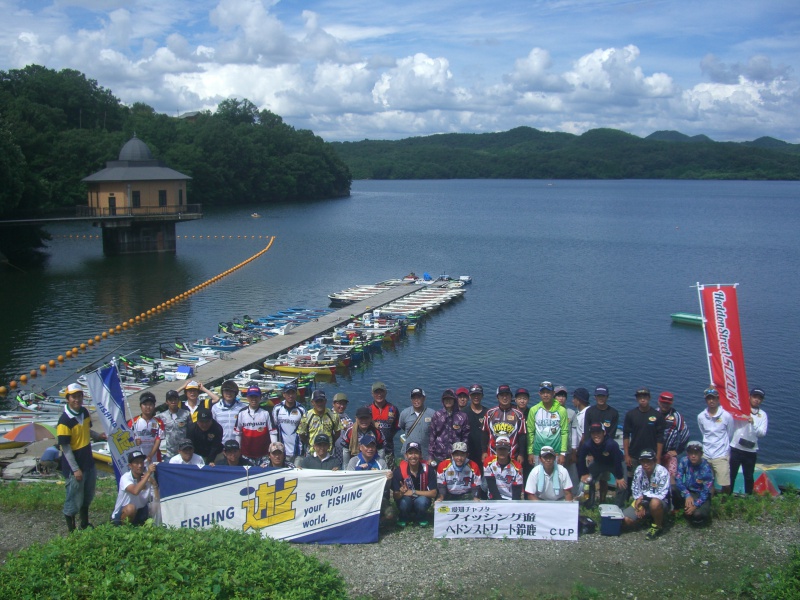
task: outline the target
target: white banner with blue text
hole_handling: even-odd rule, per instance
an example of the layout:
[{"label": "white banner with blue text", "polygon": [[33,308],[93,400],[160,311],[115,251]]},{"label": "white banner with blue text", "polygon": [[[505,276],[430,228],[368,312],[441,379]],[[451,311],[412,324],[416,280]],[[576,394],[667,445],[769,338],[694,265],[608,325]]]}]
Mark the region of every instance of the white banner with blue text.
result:
[{"label": "white banner with blue text", "polygon": [[506,538],[569,541],[578,541],[579,502],[515,501],[461,501],[435,503],[434,538]]},{"label": "white banner with blue text", "polygon": [[247,468],[243,467],[176,465],[161,463],[156,470],[161,494],[161,512],[163,524],[176,527],[208,528],[213,525],[258,533],[265,537],[301,543],[377,543],[381,503],[386,482],[386,471],[342,472],[308,470]]}]

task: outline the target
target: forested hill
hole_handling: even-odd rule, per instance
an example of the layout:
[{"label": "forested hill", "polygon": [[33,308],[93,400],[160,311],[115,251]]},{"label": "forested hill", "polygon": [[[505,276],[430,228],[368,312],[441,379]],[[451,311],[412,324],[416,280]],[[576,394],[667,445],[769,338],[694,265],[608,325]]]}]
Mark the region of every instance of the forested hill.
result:
[{"label": "forested hill", "polygon": [[76,70],[55,71],[41,66],[32,65],[22,69],[0,73],[0,218],[31,216],[87,204],[87,190],[81,179],[105,167],[105,161],[117,159],[122,145],[135,134],[146,143],[155,157],[166,162],[168,166],[192,177],[188,190],[189,202],[206,205],[269,203],[290,200],[313,200],[348,195],[352,178],[345,164],[321,138],[306,130],[296,130],[282,121],[281,117],[266,110],[260,111],[248,100],[225,100],[215,110],[197,113],[190,118],[177,118],[157,113],[143,102],[125,106],[109,91]]},{"label": "forested hill", "polygon": [[757,179],[800,180],[800,146],[765,137],[751,142],[739,143],[717,143],[705,136],[690,137],[678,132],[661,131],[642,138],[617,130],[603,129],[591,130],[579,136],[565,133],[549,133],[526,127],[520,127],[506,132],[481,134],[444,134],[390,141],[335,142],[332,146],[350,169],[354,179],[437,179],[460,178],[583,179],[650,178],[661,179]]}]

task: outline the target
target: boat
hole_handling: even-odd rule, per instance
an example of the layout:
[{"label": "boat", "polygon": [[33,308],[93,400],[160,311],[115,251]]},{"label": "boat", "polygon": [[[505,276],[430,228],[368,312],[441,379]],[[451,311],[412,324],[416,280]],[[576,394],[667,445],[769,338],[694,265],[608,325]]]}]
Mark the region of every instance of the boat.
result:
[{"label": "boat", "polygon": [[[754,479],[758,479],[764,473],[776,489],[782,489],[791,488],[796,490],[800,488],[800,463],[785,463],[771,465],[761,464],[757,464],[754,473]],[[744,494],[744,484],[741,472],[739,472],[734,482],[733,487],[734,493],[740,494]]]},{"label": "boat", "polygon": [[673,322],[676,323],[695,326],[702,327],[704,320],[702,316],[697,314],[682,312],[677,312],[670,315]]},{"label": "boat", "polygon": [[103,441],[101,442],[95,442],[91,444],[92,452],[96,467],[100,470],[106,472],[113,472],[112,459],[111,453],[108,446],[108,442]]},{"label": "boat", "polygon": [[256,212],[252,212],[254,213],[251,213],[251,217],[254,218],[259,218],[262,216],[258,213]]}]

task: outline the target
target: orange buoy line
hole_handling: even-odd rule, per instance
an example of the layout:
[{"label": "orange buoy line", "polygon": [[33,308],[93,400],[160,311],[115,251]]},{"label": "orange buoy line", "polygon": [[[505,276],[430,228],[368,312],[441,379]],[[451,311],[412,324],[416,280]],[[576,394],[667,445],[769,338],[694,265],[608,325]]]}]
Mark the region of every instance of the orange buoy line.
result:
[{"label": "orange buoy line", "polygon": [[107,330],[68,350],[62,355],[58,355],[57,359],[51,359],[47,364],[43,363],[36,369],[32,369],[27,373],[19,375],[18,380],[13,380],[8,383],[8,388],[0,385],[0,396],[4,395],[10,390],[14,390],[21,384],[26,384],[30,380],[36,378],[40,372],[44,374],[69,358],[77,357],[79,353],[99,343],[104,339],[122,332],[145,320],[174,306],[179,302],[187,299],[192,295],[201,291],[207,287],[236,271],[265,254],[270,249],[274,242],[275,236],[264,236],[270,238],[267,246],[252,256],[229,269],[194,287],[154,307]]}]

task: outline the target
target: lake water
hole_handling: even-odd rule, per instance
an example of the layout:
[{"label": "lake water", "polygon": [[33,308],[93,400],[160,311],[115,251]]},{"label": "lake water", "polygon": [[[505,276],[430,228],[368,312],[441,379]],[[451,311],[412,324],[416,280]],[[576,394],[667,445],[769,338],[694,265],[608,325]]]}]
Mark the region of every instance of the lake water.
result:
[{"label": "lake water", "polygon": [[[350,412],[370,399],[370,384],[377,379],[387,383],[390,400],[404,408],[412,387],[423,386],[435,408],[444,389],[480,381],[493,399],[493,389],[502,382],[535,390],[544,378],[572,389],[606,383],[611,389],[610,402],[622,412],[634,406],[633,390],[645,384],[655,393],[670,389],[696,435],[696,414],[705,406],[701,394],[709,379],[701,329],[671,324],[669,314],[678,311],[699,312],[695,283],[739,283],[739,298],[748,383],[764,387],[771,424],[759,457],[766,462],[800,462],[793,409],[800,383],[799,360],[800,182],[565,181],[358,181],[350,198],[315,203],[250,207],[207,213],[203,220],[179,224],[178,255],[103,258],[100,240],[73,237],[100,233],[88,225],[52,226],[51,258],[42,272],[25,274],[8,269],[0,319],[6,342],[0,347],[0,377],[5,383],[90,338],[234,266],[266,246],[265,235],[278,237],[268,253],[186,301],[36,380],[39,389],[74,379],[74,371],[110,352],[155,351],[159,342],[214,333],[218,322],[247,314],[257,317],[292,305],[327,306],[327,294],[354,285],[402,276],[409,272],[473,276],[466,298],[435,314],[394,348],[388,348],[365,368],[324,386],[329,392],[345,391],[351,399]],[[235,236],[226,240],[199,238],[207,235]]]}]

